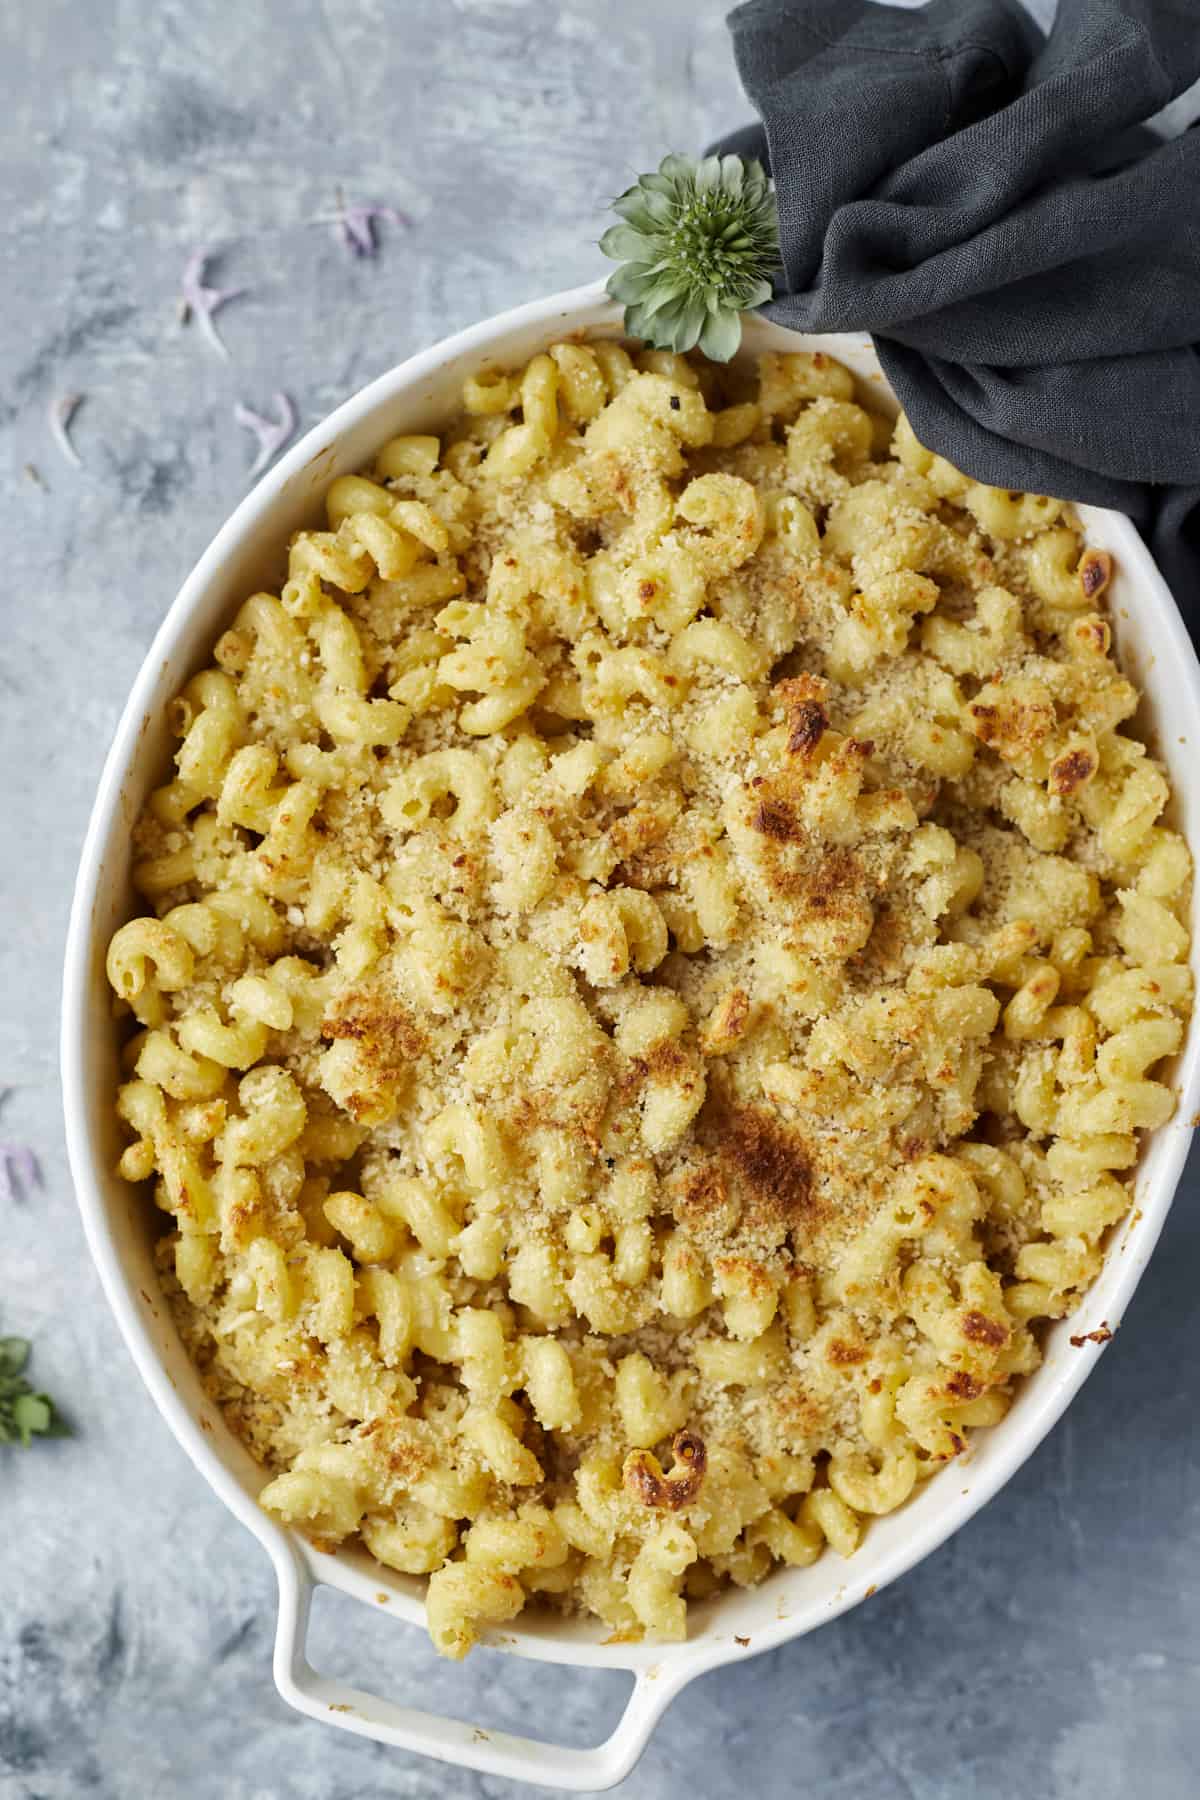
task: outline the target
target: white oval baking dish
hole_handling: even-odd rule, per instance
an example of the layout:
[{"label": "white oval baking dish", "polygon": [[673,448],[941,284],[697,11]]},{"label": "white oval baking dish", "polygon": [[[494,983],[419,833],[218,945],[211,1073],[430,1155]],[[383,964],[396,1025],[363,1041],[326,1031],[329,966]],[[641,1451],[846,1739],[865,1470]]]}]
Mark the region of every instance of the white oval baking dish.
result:
[{"label": "white oval baking dish", "polygon": [[[482,365],[517,363],[565,333],[620,334],[620,313],[597,284],[531,303],[468,330],[400,365],[349,400],[291,450],[242,503],[200,560],[168,612],[134,686],[105,765],[81,858],[66,950],[62,1026],[62,1079],[70,1160],[92,1256],[133,1360],[170,1428],[212,1488],[270,1553],[281,1595],[273,1669],[281,1695],[302,1712],[378,1741],[494,1775],[586,1792],[611,1787],[629,1772],[670,1700],[694,1677],[719,1665],[776,1646],[838,1616],[906,1571],[962,1525],[1024,1462],[1071,1400],[1100,1353],[1097,1344],[1070,1342],[1102,1325],[1117,1326],[1159,1234],[1185,1161],[1191,1117],[1200,1102],[1200,1032],[1194,1022],[1175,1072],[1181,1099],[1174,1120],[1152,1136],[1137,1173],[1137,1205],[1114,1239],[1103,1272],[1076,1315],[1050,1330],[1044,1364],[1026,1383],[1009,1416],[894,1514],[872,1523],[862,1548],[849,1563],[830,1553],[809,1570],[780,1571],[755,1591],[733,1590],[694,1612],[690,1640],[673,1646],[607,1643],[604,1626],[529,1616],[486,1640],[518,1655],[562,1664],[627,1669],[636,1678],[626,1710],[613,1735],[591,1750],[563,1747],[476,1727],[325,1679],[307,1663],[305,1641],[311,1595],[318,1582],[422,1625],[421,1585],[350,1552],[325,1556],[263,1514],[255,1500],[266,1480],[205,1395],[159,1297],[151,1257],[151,1211],[112,1172],[119,1151],[112,1105],[117,1053],[103,966],[109,934],[135,909],[129,878],[131,825],[170,757],[164,705],[209,657],[210,647],[241,599],[277,571],[286,535],[315,520],[329,480],[362,466],[386,437],[436,427],[456,408],[463,379]],[[1125,666],[1147,695],[1141,720],[1171,772],[1178,826],[1200,846],[1200,667],[1173,600],[1135,529],[1119,514],[1080,508],[1088,538],[1114,553],[1118,571],[1111,590],[1113,624]],[[837,335],[818,340],[882,395],[887,393],[869,338]],[[748,349],[797,349],[811,342],[753,317],[745,331]]]}]

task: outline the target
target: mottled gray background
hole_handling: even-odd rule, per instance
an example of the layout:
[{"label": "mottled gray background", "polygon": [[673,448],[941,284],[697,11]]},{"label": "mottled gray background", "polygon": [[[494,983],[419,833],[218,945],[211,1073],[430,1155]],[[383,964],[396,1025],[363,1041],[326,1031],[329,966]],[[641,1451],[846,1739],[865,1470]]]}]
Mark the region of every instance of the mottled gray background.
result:
[{"label": "mottled gray background", "polygon": [[[0,1329],[36,1338],[36,1374],[63,1402],[77,1429],[71,1441],[0,1453],[0,1793],[4,1800],[354,1800],[532,1793],[377,1749],[289,1713],[268,1674],[274,1584],[264,1556],[192,1472],[140,1387],[103,1302],[81,1239],[63,1153],[55,1053],[60,951],[78,848],[105,746],[153,630],[186,571],[244,491],[252,448],[231,410],[286,389],[306,425],[409,351],[509,304],[595,275],[602,206],[634,171],[743,117],[719,7],[702,0],[280,0],[237,6],[230,0],[7,0],[0,12],[0,442],[6,478],[0,520],[0,1087],[0,1137],[36,1146],[46,1184],[0,1203]],[[805,1641],[699,1681],[677,1701],[624,1792],[633,1800],[736,1793],[845,1800],[1180,1797],[1200,1787],[1200,1442],[1189,1378],[1199,1322],[1200,1233],[1193,1176],[1121,1333],[1071,1413],[1005,1493],[951,1543],[877,1600]],[[625,1680],[477,1655],[463,1671],[439,1666],[417,1634],[336,1600],[317,1618],[316,1662],[484,1723],[549,1724],[573,1743],[594,1742],[614,1721]],[[220,280],[253,290],[222,315],[228,364],[176,320],[177,279],[190,248],[221,245]],[[338,187],[403,209],[408,228],[385,228],[377,260],[354,263],[313,220]],[[69,389],[86,394],[74,427],[83,469],[64,463],[47,434],[47,405]]]}]

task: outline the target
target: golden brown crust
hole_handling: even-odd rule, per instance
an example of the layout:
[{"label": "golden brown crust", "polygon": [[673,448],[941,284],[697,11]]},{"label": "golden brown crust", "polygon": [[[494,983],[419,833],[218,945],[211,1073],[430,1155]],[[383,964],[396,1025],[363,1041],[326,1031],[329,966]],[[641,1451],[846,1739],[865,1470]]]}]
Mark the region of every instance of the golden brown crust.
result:
[{"label": "golden brown crust", "polygon": [[751,1010],[749,996],[745,988],[736,985],[723,998],[707,1022],[702,1038],[702,1047],[708,1055],[721,1055],[735,1048],[745,1037],[750,1021]]},{"label": "golden brown crust", "polygon": [[1095,776],[1098,765],[1097,757],[1087,748],[1074,748],[1055,760],[1050,769],[1049,784],[1053,792],[1064,798],[1073,794]]},{"label": "golden brown crust", "polygon": [[1053,730],[1055,722],[1054,706],[1048,696],[1034,692],[1025,695],[1006,690],[999,684],[993,684],[983,691],[989,698],[978,698],[970,703],[967,710],[971,730],[977,738],[1007,761],[1016,761],[1037,751]]},{"label": "golden brown crust", "polygon": [[752,819],[752,826],[754,830],[778,842],[787,843],[802,841],[806,834],[787,804],[780,800],[763,799],[759,803]]},{"label": "golden brown crust", "polygon": [[974,1343],[998,1348],[1008,1342],[1011,1334],[1009,1328],[1000,1321],[992,1318],[976,1310],[969,1310],[961,1317],[962,1334]]},{"label": "golden brown crust", "polygon": [[726,1113],[722,1119],[718,1155],[723,1166],[731,1172],[735,1191],[744,1196],[744,1214],[752,1227],[763,1224],[791,1231],[808,1222],[816,1206],[812,1156],[800,1134],[763,1108],[741,1108]]},{"label": "golden brown crust", "polygon": [[1072,1335],[1069,1340],[1071,1345],[1078,1348],[1089,1342],[1097,1345],[1101,1345],[1112,1340],[1114,1334],[1112,1330],[1107,1324],[1102,1322],[1101,1326],[1088,1333]]},{"label": "golden brown crust", "polygon": [[1077,573],[1080,588],[1088,600],[1095,600],[1108,588],[1113,572],[1113,561],[1111,555],[1105,551],[1092,549],[1085,552],[1079,563]]},{"label": "golden brown crust", "polygon": [[350,1040],[355,1043],[362,1061],[385,1080],[401,1077],[424,1052],[426,1040],[409,1010],[397,1000],[382,992],[365,990],[358,994],[351,993],[334,1004],[322,1022],[322,1035],[329,1040]]},{"label": "golden brown crust", "polygon": [[779,683],[774,692],[784,703],[788,733],[787,745],[788,753],[806,759],[812,756],[830,726],[830,719],[824,703],[828,688],[827,682],[811,676],[797,676]]},{"label": "golden brown crust", "polygon": [[671,1445],[674,1463],[670,1472],[665,1474],[657,1458],[648,1449],[632,1453],[625,1459],[622,1474],[624,1488],[642,1505],[653,1510],[677,1511],[693,1503],[701,1493],[707,1469],[707,1451],[703,1440],[695,1431],[681,1430],[675,1434]]}]

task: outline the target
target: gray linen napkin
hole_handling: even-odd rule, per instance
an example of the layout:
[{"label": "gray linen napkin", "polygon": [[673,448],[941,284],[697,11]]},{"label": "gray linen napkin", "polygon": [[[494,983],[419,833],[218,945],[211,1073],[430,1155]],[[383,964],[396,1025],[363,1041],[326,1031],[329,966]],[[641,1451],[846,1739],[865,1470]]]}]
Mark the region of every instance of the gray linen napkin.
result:
[{"label": "gray linen napkin", "polygon": [[1200,77],[1200,0],[1063,0],[1048,37],[1013,0],[934,0],[920,11],[900,11],[857,0],[751,0],[729,16],[739,74],[762,120],[714,146],[762,156],[774,173],[785,276],[767,314],[802,331],[866,330],[919,438],[981,481],[1119,508],[1140,524],[1192,629],[1200,630],[1200,128],[1166,142],[1144,129],[1144,122]]}]

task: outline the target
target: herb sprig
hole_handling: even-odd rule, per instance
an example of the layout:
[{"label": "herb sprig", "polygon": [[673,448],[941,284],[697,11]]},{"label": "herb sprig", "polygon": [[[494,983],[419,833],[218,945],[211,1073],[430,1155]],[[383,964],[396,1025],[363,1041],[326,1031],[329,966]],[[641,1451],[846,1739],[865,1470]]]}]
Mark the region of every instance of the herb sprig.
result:
[{"label": "herb sprig", "polygon": [[695,159],[679,155],[665,156],[657,172],[644,174],[612,204],[622,221],[604,233],[599,248],[620,264],[606,283],[609,294],[625,306],[625,330],[654,347],[682,352],[697,346],[712,360],[726,362],[739,350],[742,312],[767,303],[773,292],[771,277],[780,260],[776,201],[767,175],[758,161],[731,155]]},{"label": "herb sprig", "polygon": [[65,1436],[69,1430],[49,1397],[34,1390],[23,1374],[29,1360],[31,1346],[26,1339],[10,1336],[0,1338],[0,1444],[18,1443],[28,1448],[33,1436]]}]

